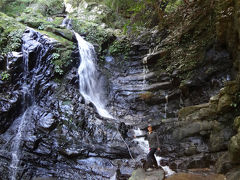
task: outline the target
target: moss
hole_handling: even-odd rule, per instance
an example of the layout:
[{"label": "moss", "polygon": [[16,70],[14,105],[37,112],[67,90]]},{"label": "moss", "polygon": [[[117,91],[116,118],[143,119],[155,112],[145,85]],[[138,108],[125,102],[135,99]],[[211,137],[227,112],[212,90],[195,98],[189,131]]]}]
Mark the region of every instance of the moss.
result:
[{"label": "moss", "polygon": [[85,39],[93,44],[98,46],[100,48],[96,49],[97,54],[100,55],[105,50],[106,50],[109,45],[115,38],[114,34],[113,34],[112,30],[101,27],[100,25],[93,22],[90,22],[82,21],[78,19],[74,18],[72,22],[73,26],[73,29],[81,35],[87,36],[86,37]]},{"label": "moss", "polygon": [[36,30],[43,34],[47,35],[49,37],[54,39],[60,43],[59,45],[63,46],[64,47],[74,48],[73,47],[73,42],[68,40],[68,39],[65,38],[55,34],[54,33],[42,30]]},{"label": "moss", "polygon": [[21,38],[23,33],[25,29],[25,26],[20,23],[19,23],[13,18],[9,17],[6,15],[2,13],[0,13],[0,30],[1,34],[0,39],[0,54],[4,55],[5,54],[12,51],[17,51],[20,49],[21,45]]},{"label": "moss", "polygon": [[[14,1],[8,1],[4,2],[4,7],[0,9],[10,16],[17,17],[21,16],[22,13],[31,11],[40,13],[45,16],[50,15],[58,14],[63,12],[64,8],[63,0],[16,0]],[[32,9],[34,10],[29,10]]]},{"label": "moss", "polygon": [[63,75],[71,64],[72,64],[73,60],[72,60],[71,56],[73,49],[69,48],[71,49],[63,48],[59,48],[57,49],[55,54],[59,55],[56,57],[58,58],[53,58],[52,60],[52,64],[54,64],[55,70],[56,73],[60,75]]},{"label": "moss", "polygon": [[10,76],[9,72],[5,71],[4,71],[0,74],[1,80],[6,81],[8,81],[10,77]]},{"label": "moss", "polygon": [[[201,1],[192,4],[191,13],[185,7],[181,7],[173,14],[169,14],[164,19],[167,30],[168,36],[162,41],[161,36],[157,37],[161,40],[160,41],[162,45],[161,49],[165,49],[170,53],[165,56],[160,58],[154,70],[159,71],[166,70],[170,74],[177,70],[180,80],[190,79],[195,76],[194,71],[200,67],[205,62],[203,62],[207,48],[215,42],[215,24],[216,20],[214,12],[213,7],[209,6],[209,2]],[[159,40],[156,40],[157,43]],[[181,24],[181,26],[178,25]]]},{"label": "moss", "polygon": [[237,116],[234,120],[234,127],[235,129],[239,129],[240,127],[240,116]]},{"label": "moss", "polygon": [[50,27],[57,28],[61,25],[63,18],[55,17],[52,18],[44,16],[40,13],[36,12],[31,8],[30,7],[28,12],[25,12],[20,15],[22,16],[20,16],[16,18],[18,21],[31,27],[34,28],[41,30],[45,30],[45,29]]},{"label": "moss", "polygon": [[43,31],[39,31],[44,34],[58,41],[59,43],[58,45],[54,46],[52,60],[52,64],[54,64],[55,72],[59,75],[63,75],[71,64],[72,64],[73,61],[71,55],[75,47],[75,46],[72,41],[67,40],[67,39],[50,32]]},{"label": "moss", "polygon": [[121,39],[119,40],[115,40],[111,46],[109,48],[109,54],[113,56],[117,56],[121,55],[128,56],[128,54],[130,50],[129,41],[126,39]]},{"label": "moss", "polygon": [[201,109],[205,109],[209,107],[209,105],[207,102],[206,104],[202,104],[198,105],[185,107],[179,110],[178,114],[180,119],[184,119],[185,118],[189,115],[195,112],[200,110]]},{"label": "moss", "polygon": [[231,138],[231,141],[230,139],[228,150],[229,148],[230,157],[231,161],[235,163],[240,163],[240,155],[239,157],[240,149],[240,133],[237,134]]},{"label": "moss", "polygon": [[138,95],[141,97],[139,98],[145,101],[147,101],[151,100],[152,96],[153,98],[153,93],[151,92],[146,92]]}]

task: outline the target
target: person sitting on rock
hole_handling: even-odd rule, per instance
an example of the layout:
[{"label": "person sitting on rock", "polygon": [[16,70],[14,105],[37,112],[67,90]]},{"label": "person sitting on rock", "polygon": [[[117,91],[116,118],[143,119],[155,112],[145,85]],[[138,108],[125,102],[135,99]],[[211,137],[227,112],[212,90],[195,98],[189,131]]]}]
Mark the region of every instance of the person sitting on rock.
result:
[{"label": "person sitting on rock", "polygon": [[158,165],[156,159],[154,155],[157,150],[160,151],[160,145],[158,136],[156,132],[154,132],[151,124],[148,124],[148,133],[146,135],[134,136],[136,138],[143,137],[147,137],[147,139],[149,143],[150,151],[147,156],[146,164],[143,166],[147,166],[145,167],[143,168],[145,169],[151,168],[153,167],[158,168]]}]

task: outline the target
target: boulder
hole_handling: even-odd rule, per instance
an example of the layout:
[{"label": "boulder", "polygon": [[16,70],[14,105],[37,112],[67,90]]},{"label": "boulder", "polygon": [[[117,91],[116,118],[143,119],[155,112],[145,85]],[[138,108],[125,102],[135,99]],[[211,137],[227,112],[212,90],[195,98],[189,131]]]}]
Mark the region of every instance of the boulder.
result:
[{"label": "boulder", "polygon": [[164,171],[161,169],[156,169],[152,171],[148,172],[141,168],[136,169],[134,172],[133,170],[132,176],[128,179],[131,180],[163,180],[164,178]]},{"label": "boulder", "polygon": [[217,110],[219,113],[223,113],[229,111],[227,110],[231,109],[231,105],[233,101],[231,96],[227,94],[225,94],[221,96],[219,100]]},{"label": "boulder", "polygon": [[240,131],[239,133],[232,137],[229,143],[229,147],[227,148],[229,148],[230,158],[232,162],[236,163],[240,163],[240,155],[239,157],[240,149]]},{"label": "boulder", "polygon": [[183,119],[187,116],[203,108],[207,108],[209,105],[209,103],[204,103],[206,104],[203,104],[192,106],[185,107],[179,110],[178,116],[179,114],[179,119]]},{"label": "boulder", "polygon": [[234,127],[236,130],[239,129],[240,125],[240,116],[239,116],[235,118],[234,123]]},{"label": "boulder", "polygon": [[226,174],[227,178],[227,180],[239,180],[240,178],[240,170],[239,172],[240,166],[233,168],[230,172]]},{"label": "boulder", "polygon": [[218,159],[215,165],[216,171],[217,173],[221,173],[225,174],[227,172],[232,169],[232,166],[229,154],[230,153],[226,152],[222,154]]},{"label": "boulder", "polygon": [[203,121],[201,122],[194,122],[190,124],[183,125],[182,127],[178,128],[177,128],[173,131],[173,135],[174,139],[182,139],[188,137],[193,136],[197,134],[200,134],[201,131],[206,131],[212,129],[212,128],[214,124],[213,122]]},{"label": "boulder", "polygon": [[175,174],[165,179],[168,180],[226,180],[226,177],[223,175],[219,174],[203,175],[196,174],[184,173],[179,173]]}]

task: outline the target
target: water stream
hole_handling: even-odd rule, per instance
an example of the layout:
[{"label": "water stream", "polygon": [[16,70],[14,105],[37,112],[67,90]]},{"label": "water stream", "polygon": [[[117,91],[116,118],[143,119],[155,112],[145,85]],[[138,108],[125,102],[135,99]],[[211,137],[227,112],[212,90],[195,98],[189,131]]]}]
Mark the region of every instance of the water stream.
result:
[{"label": "water stream", "polygon": [[80,55],[81,61],[80,65],[78,69],[80,88],[80,92],[83,96],[86,101],[90,101],[94,104],[96,108],[98,113],[103,117],[108,118],[113,118],[106,109],[104,101],[105,99],[101,81],[100,82],[99,74],[97,71],[95,64],[96,57],[94,48],[92,44],[84,40],[79,34],[75,32],[75,35],[78,42],[79,53]]},{"label": "water stream", "polygon": [[27,121],[31,118],[32,108],[33,107],[29,107],[24,113],[23,115],[18,118],[18,119],[20,122],[18,126],[16,135],[13,140],[12,142],[11,153],[12,158],[10,166],[11,170],[10,180],[16,180],[18,169],[19,168],[20,156],[21,156],[20,151],[21,141],[24,134],[24,130],[26,126]]},{"label": "water stream", "polygon": [[[140,147],[143,152],[143,153],[145,156],[146,157],[149,152],[149,144],[147,140],[143,137],[139,137],[141,138],[135,138],[134,141],[138,142],[139,147]],[[169,166],[161,166],[161,164],[160,163],[161,159],[165,159],[163,158],[155,155],[156,161],[157,159],[158,166],[160,166],[162,167],[166,174],[166,176],[168,176],[174,174],[175,172],[170,169]],[[137,130],[134,130],[134,132],[136,136],[140,136],[144,134],[144,132],[138,128]]]},{"label": "water stream", "polygon": [[[22,71],[23,76],[21,79],[21,107],[17,107],[21,109],[21,115],[15,120],[17,123],[16,133],[11,142],[11,156],[12,158],[10,164],[10,171],[9,178],[12,180],[18,179],[18,172],[20,171],[19,166],[21,160],[22,142],[28,122],[31,121],[33,108],[33,104],[36,104],[36,97],[40,94],[35,94],[35,91],[38,86],[36,85],[41,83],[45,83],[49,80],[50,76],[44,77],[44,73],[48,70],[51,57],[49,53],[52,47],[50,39],[42,39],[42,35],[30,28],[25,30],[25,32],[22,38],[23,44],[22,43],[23,65],[23,73]],[[34,53],[33,52],[38,54],[34,58],[30,56],[30,53]],[[30,70],[29,63],[31,60],[32,66]],[[16,53],[12,55],[19,55]]]},{"label": "water stream", "polygon": [[166,100],[164,109],[165,111],[164,118],[166,119],[167,118],[168,104],[168,93],[166,93],[165,96],[165,100]]}]

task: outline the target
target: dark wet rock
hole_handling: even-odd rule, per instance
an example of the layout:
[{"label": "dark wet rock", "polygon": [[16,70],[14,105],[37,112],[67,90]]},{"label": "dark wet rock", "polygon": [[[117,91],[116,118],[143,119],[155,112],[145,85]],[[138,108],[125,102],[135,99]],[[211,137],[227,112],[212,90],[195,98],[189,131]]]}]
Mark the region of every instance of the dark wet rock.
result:
[{"label": "dark wet rock", "polygon": [[66,78],[66,79],[69,83],[77,88],[79,88],[79,77],[77,68],[72,68],[72,70],[67,74],[65,78]]},{"label": "dark wet rock", "polygon": [[7,58],[7,62],[8,62],[7,66],[8,70],[12,75],[12,79],[16,79],[19,74],[22,73],[23,69],[22,62],[23,64],[23,54],[20,52],[10,52],[12,53],[8,53]]},{"label": "dark wet rock", "polygon": [[49,113],[50,114],[46,114],[42,115],[41,119],[39,121],[39,126],[45,129],[50,129],[54,124],[56,120],[54,118],[53,114]]},{"label": "dark wet rock", "polygon": [[[207,102],[210,97],[214,95],[216,95],[217,91],[224,85],[224,82],[231,80],[231,74],[232,60],[229,53],[226,49],[218,48],[214,46],[207,51],[204,59],[202,65],[195,70],[193,78],[186,80],[185,81],[181,83],[180,88],[182,92],[184,102],[185,102],[187,106],[195,104],[203,103]],[[229,101],[226,96],[223,100],[224,102]],[[201,98],[197,98],[196,94],[200,95]],[[196,98],[191,98],[194,97]]]},{"label": "dark wet rock", "polygon": [[6,64],[6,60],[5,62],[4,56],[0,55],[0,70],[5,70]]},{"label": "dark wet rock", "polygon": [[1,94],[4,97],[1,97],[0,106],[0,115],[1,119],[0,124],[0,133],[4,133],[11,124],[16,117],[21,113],[21,106],[22,106],[21,102],[22,98],[19,92],[15,91],[15,92]]},{"label": "dark wet rock", "polygon": [[[26,76],[28,88],[33,92],[28,92],[25,96],[37,104],[24,129],[24,133],[20,147],[21,155],[18,176],[24,179],[44,178],[71,179],[109,179],[115,176],[128,178],[136,166],[142,166],[139,162],[132,161],[126,146],[127,143],[135,159],[142,155],[139,146],[132,142],[131,134],[124,132],[126,145],[117,130],[121,121],[135,128],[145,130],[149,119],[154,119],[154,128],[157,132],[161,141],[161,151],[158,155],[163,156],[169,166],[175,170],[191,168],[207,167],[214,164],[219,156],[218,151],[226,151],[229,140],[236,131],[232,127],[233,119],[237,114],[231,107],[231,103],[235,100],[233,95],[238,91],[235,83],[228,85],[216,96],[223,83],[227,81],[231,66],[231,56],[226,49],[213,46],[208,49],[198,68],[188,72],[193,74],[190,79],[180,79],[182,71],[161,71],[154,67],[158,62],[160,58],[169,58],[169,50],[159,50],[154,39],[158,36],[165,38],[167,33],[149,32],[144,33],[136,39],[129,54],[129,60],[125,61],[121,57],[108,59],[100,69],[104,72],[101,81],[105,81],[106,93],[110,95],[105,99],[110,112],[117,120],[104,119],[98,115],[93,105],[86,102],[80,94],[78,88],[79,84],[78,80],[77,67],[79,63],[79,56],[76,49],[73,53],[73,63],[66,68],[63,79],[52,81],[59,76],[54,76],[53,66],[50,62],[51,46],[61,47],[61,45],[38,33],[31,29],[27,29],[23,38],[23,50],[27,51],[22,54],[23,57],[14,57],[8,61],[18,66],[10,66],[20,80],[24,74],[20,75],[19,65],[27,56],[29,58],[28,65],[30,70]],[[18,125],[12,125],[0,138],[0,144],[10,152],[0,153],[2,165],[1,172],[7,172],[11,161],[11,140],[16,132]],[[237,145],[238,133],[230,142],[232,157],[237,157],[239,150]],[[72,34],[56,29],[51,30],[66,39],[72,39]],[[112,43],[113,39],[105,41],[101,48],[105,49]],[[143,67],[143,61],[144,57],[149,68]],[[15,88],[21,88],[22,83],[17,80],[18,84]],[[27,91],[20,90],[19,97]],[[2,177],[7,178],[8,174],[4,173]],[[44,58],[38,62],[39,56]],[[187,105],[191,105],[180,110],[179,109]],[[3,105],[11,107],[9,103]],[[6,108],[9,113],[13,112]],[[150,34],[151,38],[146,34]]]},{"label": "dark wet rock", "polygon": [[152,64],[157,63],[157,61],[162,57],[167,55],[165,54],[169,53],[165,50],[161,51],[157,51],[149,54],[143,58],[143,64],[148,64],[148,65]]}]

